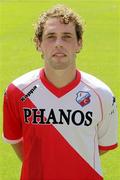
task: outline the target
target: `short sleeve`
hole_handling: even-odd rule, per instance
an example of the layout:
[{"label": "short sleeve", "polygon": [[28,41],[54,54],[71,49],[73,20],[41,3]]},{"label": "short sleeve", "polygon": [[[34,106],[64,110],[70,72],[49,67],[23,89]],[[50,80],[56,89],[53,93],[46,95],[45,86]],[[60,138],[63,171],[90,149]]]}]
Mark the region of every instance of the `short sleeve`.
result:
[{"label": "short sleeve", "polygon": [[102,94],[101,99],[102,99],[103,117],[102,121],[98,124],[98,139],[99,149],[102,150],[111,150],[117,147],[117,143],[118,127],[118,114],[117,110],[116,99],[111,91],[106,91]]},{"label": "short sleeve", "polygon": [[3,139],[7,142],[11,144],[13,144],[17,143],[22,140],[22,126],[20,118],[19,111],[18,106],[19,108],[18,101],[16,91],[14,86],[11,84],[6,91],[4,95],[3,112]]}]

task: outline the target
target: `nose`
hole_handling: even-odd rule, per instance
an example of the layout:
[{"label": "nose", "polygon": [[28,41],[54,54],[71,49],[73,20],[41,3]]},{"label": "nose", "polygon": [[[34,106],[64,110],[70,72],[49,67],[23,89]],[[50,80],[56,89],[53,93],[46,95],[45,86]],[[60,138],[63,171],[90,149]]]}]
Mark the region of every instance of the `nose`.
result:
[{"label": "nose", "polygon": [[63,47],[63,42],[62,38],[58,37],[60,38],[57,38],[55,43],[55,47]]}]

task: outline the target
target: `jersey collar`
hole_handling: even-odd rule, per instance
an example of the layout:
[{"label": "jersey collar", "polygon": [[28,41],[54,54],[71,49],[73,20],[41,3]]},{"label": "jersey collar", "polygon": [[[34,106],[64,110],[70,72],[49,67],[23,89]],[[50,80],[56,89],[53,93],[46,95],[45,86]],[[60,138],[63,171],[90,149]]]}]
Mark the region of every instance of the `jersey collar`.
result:
[{"label": "jersey collar", "polygon": [[81,75],[79,71],[77,69],[76,72],[76,76],[74,80],[67,85],[61,88],[58,88],[51,83],[47,78],[45,74],[45,73],[44,69],[41,69],[40,72],[40,78],[44,86],[51,92],[56,96],[59,98],[63,96],[69,92],[76,87],[79,83],[81,79]]}]

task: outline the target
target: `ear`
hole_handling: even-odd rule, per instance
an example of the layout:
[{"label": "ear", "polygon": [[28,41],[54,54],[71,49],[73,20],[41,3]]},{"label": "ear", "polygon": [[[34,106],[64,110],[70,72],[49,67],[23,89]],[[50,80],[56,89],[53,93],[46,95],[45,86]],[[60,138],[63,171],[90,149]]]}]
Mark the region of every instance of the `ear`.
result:
[{"label": "ear", "polygon": [[38,47],[38,51],[41,52],[42,52],[42,51],[40,46],[36,46]]},{"label": "ear", "polygon": [[79,53],[82,48],[82,42],[83,42],[81,38],[77,43],[78,43],[76,53]]},{"label": "ear", "polygon": [[37,50],[40,52],[42,52],[41,47],[41,43],[37,38],[36,42]]}]

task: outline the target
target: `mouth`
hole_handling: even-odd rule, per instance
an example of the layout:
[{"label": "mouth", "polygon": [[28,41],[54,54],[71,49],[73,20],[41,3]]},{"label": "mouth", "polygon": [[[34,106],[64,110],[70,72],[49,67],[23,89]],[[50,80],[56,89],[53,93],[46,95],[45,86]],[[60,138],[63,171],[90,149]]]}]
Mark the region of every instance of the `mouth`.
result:
[{"label": "mouth", "polygon": [[54,56],[52,57],[65,57],[67,55],[63,53],[56,53],[52,55]]}]

